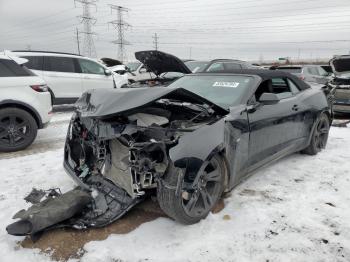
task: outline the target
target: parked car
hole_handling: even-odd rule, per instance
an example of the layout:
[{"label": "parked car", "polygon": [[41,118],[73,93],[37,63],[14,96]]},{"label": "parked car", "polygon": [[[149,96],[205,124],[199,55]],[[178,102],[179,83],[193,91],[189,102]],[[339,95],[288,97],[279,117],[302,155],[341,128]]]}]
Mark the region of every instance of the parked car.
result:
[{"label": "parked car", "polygon": [[37,134],[37,130],[46,127],[50,120],[52,112],[51,96],[49,92],[46,83],[23,65],[28,60],[16,57],[6,52],[0,54],[0,152],[11,152],[21,150],[32,144]]},{"label": "parked car", "polygon": [[322,84],[326,84],[330,79],[330,73],[327,72],[322,66],[318,65],[294,65],[290,66],[279,66],[275,67],[275,70],[278,70],[291,73],[297,76],[301,79],[307,82]]},{"label": "parked car", "polygon": [[239,60],[231,59],[216,59],[211,61],[205,66],[201,72],[220,72],[233,70],[246,69],[255,69],[255,66],[252,65],[247,62]]},{"label": "parked car", "polygon": [[26,65],[29,69],[33,70],[33,72],[46,81],[53,99],[53,104],[66,104],[73,103],[80,97],[82,93],[90,89],[107,88],[120,88],[128,84],[126,78],[117,74],[113,74],[106,66],[92,59],[78,55],[72,54],[54,52],[34,51],[13,51],[18,56],[28,59],[29,61]]},{"label": "parked car", "polygon": [[[67,226],[76,228],[97,227],[108,225],[126,213],[135,205],[151,195],[156,196],[161,207],[168,216],[181,223],[192,224],[204,219],[219,200],[223,192],[231,190],[256,169],[289,154],[300,151],[313,156],[326,147],[327,139],[332,117],[325,94],[320,90],[310,88],[307,84],[291,74],[280,71],[260,70],[237,70],[230,73],[208,73],[188,74],[173,82],[169,87],[110,90],[94,90],[86,92],[77,103],[78,107],[70,122],[64,152],[64,168],[79,187],[64,194],[36,205],[31,209],[19,212],[15,217],[21,219],[6,228],[10,234],[32,234],[48,228]],[[50,206],[55,208],[54,216],[50,212]]]},{"label": "parked car", "polygon": [[136,59],[141,62],[143,70],[147,71],[149,73],[149,77],[147,78],[143,75],[143,80],[139,80],[134,84],[130,87],[144,87],[148,86],[152,87],[157,86],[164,86],[168,85],[177,79],[183,76],[183,75],[192,73],[190,69],[186,66],[184,62],[176,56],[159,51],[155,50],[151,50],[147,51],[140,51],[135,53]]},{"label": "parked car", "polygon": [[334,104],[333,108],[335,113],[340,114],[350,114],[350,55],[344,55],[340,56],[335,56],[330,62],[332,69],[334,74],[332,79],[329,81],[328,85],[333,88],[335,88],[334,100]]},{"label": "parked car", "polygon": [[145,81],[150,79],[154,79],[156,76],[156,75],[147,69],[141,62],[137,61],[138,62],[131,62],[126,64],[126,66],[129,70],[128,75],[129,82],[132,83]]}]

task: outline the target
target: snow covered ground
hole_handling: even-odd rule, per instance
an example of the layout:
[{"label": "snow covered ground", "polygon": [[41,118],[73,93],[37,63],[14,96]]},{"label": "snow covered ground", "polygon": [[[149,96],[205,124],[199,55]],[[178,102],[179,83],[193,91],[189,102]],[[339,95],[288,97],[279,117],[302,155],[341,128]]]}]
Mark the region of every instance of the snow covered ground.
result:
[{"label": "snow covered ground", "polygon": [[[84,248],[86,252],[80,259],[71,259],[70,261],[92,262],[103,261],[111,262],[120,261],[246,261],[278,262],[317,261],[333,262],[350,261],[350,132],[350,128],[332,128],[327,149],[316,156],[310,156],[295,154],[279,161],[257,172],[233,191],[231,196],[225,199],[225,208],[217,214],[210,214],[207,219],[195,225],[185,226],[178,224],[167,218],[161,218],[144,224],[130,233],[122,235],[112,235],[104,241],[96,241],[86,244]],[[22,198],[34,187],[41,188],[59,187],[64,191],[73,187],[73,183],[64,172],[62,165],[62,148],[69,117],[69,113],[55,115],[52,126],[45,130],[40,131],[38,138],[34,145],[24,153],[16,155],[0,154],[0,173],[2,177],[0,188],[0,261],[21,262],[51,261],[50,257],[37,250],[22,248],[16,243],[24,238],[6,235],[5,226],[12,222],[11,216],[20,209],[28,206]]]}]

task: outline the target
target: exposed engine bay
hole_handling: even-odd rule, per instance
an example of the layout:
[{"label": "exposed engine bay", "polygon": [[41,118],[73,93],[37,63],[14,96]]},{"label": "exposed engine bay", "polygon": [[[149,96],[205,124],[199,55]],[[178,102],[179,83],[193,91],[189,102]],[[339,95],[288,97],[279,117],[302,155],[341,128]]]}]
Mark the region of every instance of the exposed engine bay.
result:
[{"label": "exposed engine bay", "polygon": [[89,118],[80,118],[78,113],[73,120],[70,127],[68,144],[71,149],[68,159],[78,177],[85,183],[87,178],[94,175],[99,175],[111,181],[118,186],[122,188],[133,198],[145,195],[147,189],[155,188],[158,180],[165,172],[169,164],[168,153],[169,149],[177,144],[179,138],[183,133],[190,132],[203,125],[216,121],[218,117],[209,106],[169,100],[170,99],[160,99],[152,105],[138,110],[127,115],[117,116],[100,120]]},{"label": "exposed engine bay", "polygon": [[[90,227],[101,227],[111,223],[119,218],[135,205],[150,195],[155,195],[157,186],[170,165],[169,150],[177,145],[180,137],[184,134],[192,132],[200,127],[217,122],[223,115],[214,110],[212,104],[188,102],[166,98],[161,98],[137,109],[100,118],[84,117],[82,113],[86,108],[76,111],[71,120],[67,135],[64,156],[65,160],[64,165],[68,173],[77,183],[79,187],[64,194],[58,194],[39,203],[34,203],[33,207],[14,216],[21,219],[8,227],[8,233],[15,235],[34,235],[40,231],[57,227],[71,227],[79,229]],[[79,206],[79,199],[80,194],[84,196],[84,204]],[[77,203],[73,209],[64,199]],[[50,208],[55,208],[55,215],[51,217]],[[44,216],[45,223],[41,222]],[[90,197],[85,196],[88,192]],[[61,206],[60,202],[65,202]]]}]

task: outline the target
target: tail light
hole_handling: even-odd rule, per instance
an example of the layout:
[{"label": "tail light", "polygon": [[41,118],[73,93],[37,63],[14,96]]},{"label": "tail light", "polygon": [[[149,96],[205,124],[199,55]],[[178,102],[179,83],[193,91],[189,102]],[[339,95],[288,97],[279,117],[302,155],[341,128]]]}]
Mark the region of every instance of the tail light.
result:
[{"label": "tail light", "polygon": [[306,76],[302,75],[298,77],[302,80],[305,80],[305,77]]},{"label": "tail light", "polygon": [[30,86],[34,91],[41,92],[48,92],[48,86],[46,85],[32,85]]}]

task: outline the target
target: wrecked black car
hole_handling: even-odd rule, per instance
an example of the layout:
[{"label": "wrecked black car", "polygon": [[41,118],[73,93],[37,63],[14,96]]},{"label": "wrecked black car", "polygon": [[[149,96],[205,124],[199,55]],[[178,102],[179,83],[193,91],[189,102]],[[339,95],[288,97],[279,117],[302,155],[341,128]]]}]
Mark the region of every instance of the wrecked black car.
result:
[{"label": "wrecked black car", "polygon": [[[67,193],[34,205],[34,211],[28,210],[17,215],[21,220],[7,227],[10,234],[33,234],[36,229],[43,230],[43,226],[68,226],[76,228],[99,227],[104,226],[118,219],[135,205],[149,196],[155,196],[166,214],[180,223],[193,224],[206,217],[220,198],[223,192],[231,190],[256,169],[274,160],[298,151],[312,155],[316,154],[326,146],[332,115],[325,95],[322,91],[310,88],[307,84],[291,74],[278,71],[260,70],[246,70],[228,73],[203,73],[187,75],[176,81],[168,87],[110,90],[94,90],[86,92],[77,102],[77,109],[70,122],[64,152],[64,168],[77,184],[78,188]],[[30,227],[21,231],[19,224],[29,220]],[[57,210],[54,217],[45,210],[50,206]],[[65,201],[57,202],[65,196]]]}]

